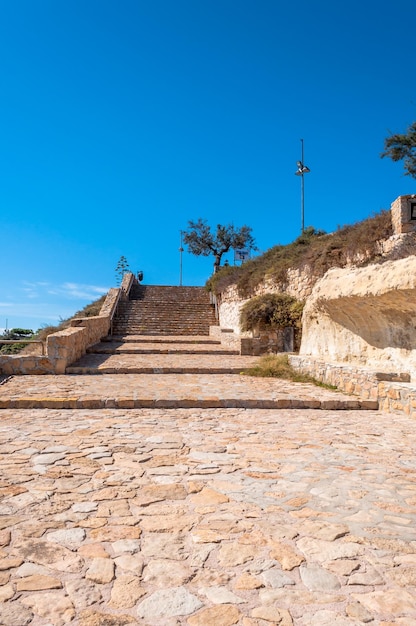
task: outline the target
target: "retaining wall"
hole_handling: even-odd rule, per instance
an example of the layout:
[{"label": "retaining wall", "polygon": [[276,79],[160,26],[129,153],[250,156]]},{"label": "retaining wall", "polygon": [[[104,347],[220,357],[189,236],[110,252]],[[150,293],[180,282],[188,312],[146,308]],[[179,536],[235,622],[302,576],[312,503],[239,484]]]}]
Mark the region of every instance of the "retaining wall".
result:
[{"label": "retaining wall", "polygon": [[0,373],[4,375],[57,374],[64,374],[67,366],[79,359],[86,351],[88,347],[96,343],[109,334],[111,327],[111,320],[117,306],[119,298],[126,295],[126,288],[129,289],[134,280],[133,274],[128,276],[120,289],[110,289],[98,316],[72,319],[70,327],[48,336],[46,342],[45,355],[24,354],[20,353],[15,355],[0,355]]},{"label": "retaining wall", "polygon": [[373,400],[380,410],[391,413],[403,413],[416,418],[416,384],[410,382],[410,377],[408,373],[394,372],[385,372],[355,367],[350,365],[331,363],[305,356],[289,355],[289,361],[294,368],[302,373],[307,374],[324,383],[335,386],[340,390],[360,396],[363,400]]}]

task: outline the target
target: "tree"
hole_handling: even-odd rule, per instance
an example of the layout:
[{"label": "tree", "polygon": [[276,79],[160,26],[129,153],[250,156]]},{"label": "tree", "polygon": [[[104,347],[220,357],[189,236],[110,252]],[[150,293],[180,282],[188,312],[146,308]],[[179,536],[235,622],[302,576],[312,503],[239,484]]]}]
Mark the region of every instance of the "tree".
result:
[{"label": "tree", "polygon": [[184,242],[188,247],[189,252],[198,256],[214,256],[214,274],[220,267],[222,256],[231,249],[241,249],[239,248],[256,249],[255,241],[251,233],[252,229],[245,225],[239,228],[235,228],[233,224],[223,225],[218,224],[214,235],[212,232],[205,219],[199,218],[197,222],[188,221],[188,230],[184,235]]},{"label": "tree", "polygon": [[405,175],[408,175],[416,179],[416,122],[413,122],[405,134],[395,134],[385,139],[384,145],[385,149],[381,156],[382,158],[387,157],[391,158],[395,162],[402,160],[404,160]]},{"label": "tree", "polygon": [[122,255],[119,260],[117,265],[115,269],[115,273],[117,282],[117,285],[120,285],[122,281],[124,274],[130,271],[129,265],[127,260],[125,256]]},{"label": "tree", "polygon": [[24,343],[20,343],[6,344],[1,342],[1,339],[6,340],[29,340],[33,338],[34,334],[33,330],[29,329],[17,328],[13,328],[9,330],[5,330],[4,333],[0,335],[0,353],[5,354],[15,354],[21,351],[28,344]]}]

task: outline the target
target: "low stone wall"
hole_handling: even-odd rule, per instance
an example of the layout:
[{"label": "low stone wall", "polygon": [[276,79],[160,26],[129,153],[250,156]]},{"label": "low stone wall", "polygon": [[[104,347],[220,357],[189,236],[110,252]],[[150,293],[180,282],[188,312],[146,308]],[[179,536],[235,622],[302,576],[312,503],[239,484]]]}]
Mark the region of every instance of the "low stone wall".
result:
[{"label": "low stone wall", "polygon": [[48,336],[46,343],[45,355],[43,356],[21,354],[0,356],[0,373],[7,376],[14,375],[64,374],[67,366],[79,359],[86,351],[88,347],[98,342],[110,332],[111,320],[117,306],[121,290],[112,288],[109,291],[98,316],[72,319],[70,327]]},{"label": "low stone wall", "polygon": [[289,361],[293,368],[302,373],[307,374],[324,383],[335,386],[340,390],[356,395],[365,400],[373,400],[376,408],[386,412],[395,413],[404,413],[412,417],[416,417],[416,385],[410,382],[410,377],[408,373],[383,372],[341,364],[325,362],[305,356],[289,355]]}]

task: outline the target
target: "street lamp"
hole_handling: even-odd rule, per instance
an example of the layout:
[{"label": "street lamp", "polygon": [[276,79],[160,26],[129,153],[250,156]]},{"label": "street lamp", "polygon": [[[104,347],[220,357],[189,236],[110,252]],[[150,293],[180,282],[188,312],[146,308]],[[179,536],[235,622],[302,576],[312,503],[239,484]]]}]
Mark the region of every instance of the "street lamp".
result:
[{"label": "street lamp", "polygon": [[180,231],[180,245],[179,249],[180,257],[180,278],[179,285],[182,286],[182,256],[184,251],[183,244],[183,236],[184,232],[181,230]]},{"label": "street lamp", "polygon": [[304,234],[304,174],[309,173],[310,169],[304,164],[304,143],[302,138],[301,141],[301,160],[297,162],[298,169],[294,174],[301,177],[301,233]]}]

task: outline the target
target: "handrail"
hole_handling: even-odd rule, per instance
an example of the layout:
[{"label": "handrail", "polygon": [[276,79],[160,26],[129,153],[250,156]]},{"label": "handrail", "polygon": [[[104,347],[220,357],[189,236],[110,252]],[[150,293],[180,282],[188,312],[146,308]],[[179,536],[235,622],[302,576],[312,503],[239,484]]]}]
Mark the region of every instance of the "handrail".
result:
[{"label": "handrail", "polygon": [[112,337],[113,331],[113,320],[116,313],[121,296],[122,292],[121,288],[119,288],[118,291],[116,299],[111,311],[110,316],[110,334]]},{"label": "handrail", "polygon": [[218,300],[216,294],[211,291],[209,292],[210,296],[210,304],[214,306],[215,316],[218,322],[219,320],[219,313]]},{"label": "handrail", "polygon": [[[3,344],[25,343],[40,343],[42,348],[41,353],[43,356],[44,354],[44,341],[40,340],[27,340],[23,339],[9,340],[0,339],[0,346]],[[10,356],[12,355],[7,355]]]}]

